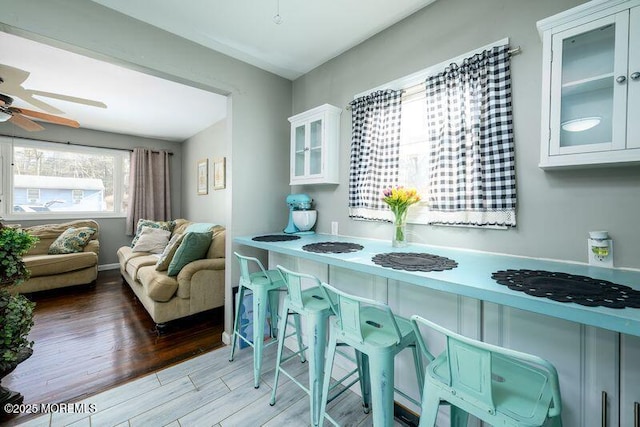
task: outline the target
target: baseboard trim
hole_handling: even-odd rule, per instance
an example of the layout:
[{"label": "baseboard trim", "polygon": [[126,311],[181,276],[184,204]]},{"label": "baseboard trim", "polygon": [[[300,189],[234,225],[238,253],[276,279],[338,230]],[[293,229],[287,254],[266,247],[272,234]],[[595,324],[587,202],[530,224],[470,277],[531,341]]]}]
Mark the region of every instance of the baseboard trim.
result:
[{"label": "baseboard trim", "polygon": [[226,345],[230,345],[231,343],[230,335],[229,335],[226,331],[222,333],[222,338],[221,336],[222,342]]},{"label": "baseboard trim", "polygon": [[114,263],[112,264],[108,264],[98,265],[98,271],[112,270],[120,268],[118,263]]}]

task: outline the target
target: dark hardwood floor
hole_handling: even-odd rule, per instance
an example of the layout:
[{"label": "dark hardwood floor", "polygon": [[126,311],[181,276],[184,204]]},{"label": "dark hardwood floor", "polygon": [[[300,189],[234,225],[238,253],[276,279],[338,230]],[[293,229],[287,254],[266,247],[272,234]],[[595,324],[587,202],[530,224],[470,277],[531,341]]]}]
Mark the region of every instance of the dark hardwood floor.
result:
[{"label": "dark hardwood floor", "polygon": [[161,335],[156,334],[155,326],[145,309],[122,279],[117,269],[99,272],[97,283],[93,286],[80,286],[38,293],[30,294],[30,299],[36,303],[34,325],[29,338],[34,341],[33,355],[2,381],[3,386],[24,394],[24,403],[54,403],[73,402],[125,382],[222,346],[221,337],[223,330],[223,308],[196,315],[190,318],[169,323]]}]

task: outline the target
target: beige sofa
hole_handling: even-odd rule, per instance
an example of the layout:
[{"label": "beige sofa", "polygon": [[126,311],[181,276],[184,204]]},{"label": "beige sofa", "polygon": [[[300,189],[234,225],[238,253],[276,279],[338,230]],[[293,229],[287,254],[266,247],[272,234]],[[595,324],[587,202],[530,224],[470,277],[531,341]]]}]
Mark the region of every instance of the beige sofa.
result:
[{"label": "beige sofa", "polygon": [[[17,290],[21,293],[28,293],[64,287],[89,284],[96,280],[98,271],[99,237],[99,227],[96,221],[90,220],[78,220],[65,223],[40,225],[24,228],[24,230],[39,238],[38,243],[23,257],[26,267],[31,273],[30,279],[19,286]],[[66,254],[48,255],[50,245],[66,230],[71,227],[89,227],[97,229],[82,252]]]},{"label": "beige sofa", "polygon": [[[216,226],[211,229],[213,234],[211,243],[205,258],[194,261],[184,266],[176,276],[169,276],[166,271],[157,271],[155,266],[160,256],[144,252],[134,252],[130,246],[121,247],[117,252],[121,274],[157,325],[162,327],[166,322],[215,308],[224,306],[225,246],[225,229],[221,226]],[[178,219],[171,235],[184,234],[188,227],[193,223],[184,219]]]}]

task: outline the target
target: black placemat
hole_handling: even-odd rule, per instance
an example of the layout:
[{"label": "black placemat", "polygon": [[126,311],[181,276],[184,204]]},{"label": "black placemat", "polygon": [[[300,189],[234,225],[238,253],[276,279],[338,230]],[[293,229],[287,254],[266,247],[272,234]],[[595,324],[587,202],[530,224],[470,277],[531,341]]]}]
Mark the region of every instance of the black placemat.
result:
[{"label": "black placemat", "polygon": [[302,249],[306,251],[318,253],[345,253],[356,252],[362,250],[363,246],[358,244],[347,242],[320,242],[302,246]]},{"label": "black placemat", "polygon": [[433,271],[440,271],[452,269],[457,267],[457,262],[448,258],[426,253],[416,253],[395,252],[391,253],[376,254],[372,259],[373,262],[384,267],[388,267],[400,270],[428,272]]},{"label": "black placemat", "polygon": [[265,235],[261,236],[257,236],[253,238],[252,239],[252,240],[262,242],[272,242],[287,241],[291,241],[300,239],[300,236],[292,235]]},{"label": "black placemat", "polygon": [[513,290],[520,291],[535,297],[543,297],[560,302],[571,302],[590,307],[600,306],[619,309],[624,308],[640,308],[640,291],[633,290],[631,287],[585,276],[569,274],[565,273],[523,269],[525,270],[508,270],[493,272],[492,277],[497,283],[507,286]]}]

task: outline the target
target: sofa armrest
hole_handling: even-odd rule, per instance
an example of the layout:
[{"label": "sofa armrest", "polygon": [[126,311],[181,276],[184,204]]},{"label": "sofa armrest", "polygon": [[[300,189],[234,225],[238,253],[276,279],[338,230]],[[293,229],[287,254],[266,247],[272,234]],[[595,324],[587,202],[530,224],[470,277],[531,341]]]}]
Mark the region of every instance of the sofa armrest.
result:
[{"label": "sofa armrest", "polygon": [[193,275],[197,272],[201,270],[225,270],[225,258],[216,258],[214,259],[202,259],[194,261],[186,265],[182,268],[178,274],[177,278],[178,282],[186,281],[190,281]]},{"label": "sofa armrest", "polygon": [[100,247],[99,240],[90,240],[85,247],[84,246],[83,252],[92,252],[96,254],[97,255],[99,255],[99,251]]}]

